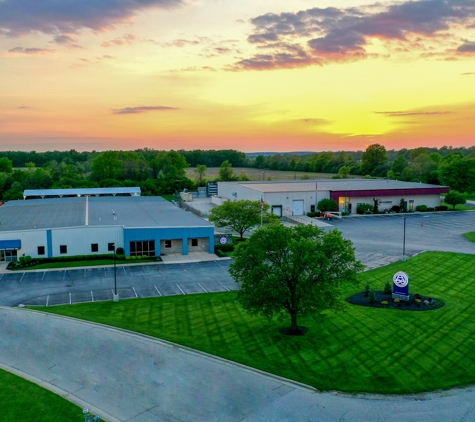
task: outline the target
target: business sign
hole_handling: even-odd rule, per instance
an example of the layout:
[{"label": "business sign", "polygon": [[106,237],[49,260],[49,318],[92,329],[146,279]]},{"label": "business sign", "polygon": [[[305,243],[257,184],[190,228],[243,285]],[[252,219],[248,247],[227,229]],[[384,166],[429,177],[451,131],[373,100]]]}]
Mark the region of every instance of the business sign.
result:
[{"label": "business sign", "polygon": [[393,290],[392,297],[397,298],[403,300],[409,300],[409,276],[404,271],[400,271],[395,273],[393,277]]}]

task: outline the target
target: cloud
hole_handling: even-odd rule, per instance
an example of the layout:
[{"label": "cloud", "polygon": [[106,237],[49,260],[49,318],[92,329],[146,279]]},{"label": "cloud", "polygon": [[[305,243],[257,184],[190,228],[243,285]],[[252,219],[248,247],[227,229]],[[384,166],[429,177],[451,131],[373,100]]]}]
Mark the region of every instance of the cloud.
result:
[{"label": "cloud", "polygon": [[465,72],[467,73],[462,73],[461,76],[474,75],[475,75],[475,72]]},{"label": "cloud", "polygon": [[417,116],[423,116],[442,115],[450,114],[453,112],[449,111],[445,111],[423,112],[415,112],[393,111],[388,111],[386,112],[373,112],[376,114],[380,114],[385,115],[389,117],[396,117]]},{"label": "cloud", "polygon": [[475,53],[475,42],[465,42],[465,43],[458,47],[457,50],[458,52],[465,53]]},{"label": "cloud", "polygon": [[178,110],[178,108],[163,106],[142,106],[138,107],[128,107],[120,109],[117,109],[113,110],[113,114],[139,114],[148,112],[153,111],[161,111],[174,110]]},{"label": "cloud", "polygon": [[53,39],[53,41],[59,44],[70,44],[76,41],[74,38],[68,35],[63,34],[61,35],[55,36]]},{"label": "cloud", "polygon": [[56,51],[52,49],[34,48],[30,48],[16,47],[7,51],[14,53],[34,54],[53,53]]},{"label": "cloud", "polygon": [[117,25],[129,21],[137,12],[153,8],[170,9],[184,5],[184,0],[79,0],[9,0],[0,2],[0,27],[7,36],[20,36],[35,31],[50,34],[62,33],[67,34],[77,33],[80,29],[87,28],[98,31],[114,28]]},{"label": "cloud", "polygon": [[[452,26],[471,23],[475,17],[475,0],[421,0],[404,2],[385,6],[381,3],[359,8],[313,8],[295,13],[265,14],[252,19],[253,33],[247,37],[248,42],[261,48],[267,48],[273,50],[264,57],[259,54],[236,63],[234,70],[288,67],[297,65],[306,66],[310,64],[323,64],[334,61],[357,60],[369,57],[368,48],[372,38],[406,44],[410,47],[415,35],[419,36],[421,45],[429,38],[435,39],[444,31],[449,31]],[[296,39],[301,46],[304,41],[303,51],[290,53],[285,45],[294,44]],[[459,47],[459,52],[472,52],[473,42]],[[281,54],[286,54],[286,59],[279,58]]]}]

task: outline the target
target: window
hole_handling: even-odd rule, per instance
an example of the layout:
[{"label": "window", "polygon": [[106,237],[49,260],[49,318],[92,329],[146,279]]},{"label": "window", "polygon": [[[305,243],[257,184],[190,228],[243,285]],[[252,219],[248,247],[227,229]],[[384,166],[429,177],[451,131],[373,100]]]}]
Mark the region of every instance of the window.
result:
[{"label": "window", "polygon": [[37,254],[40,255],[45,255],[45,247],[43,246],[38,246],[37,250],[38,250]]},{"label": "window", "polygon": [[60,245],[60,253],[62,254],[66,254],[67,252],[67,245]]},{"label": "window", "polygon": [[172,246],[172,241],[170,240],[165,240],[165,248],[171,248]]},{"label": "window", "polygon": [[198,246],[198,239],[194,238],[192,239],[191,240],[191,246],[194,247]]},{"label": "window", "polygon": [[110,252],[114,252],[115,248],[115,243],[108,243],[108,251]]},{"label": "window", "polygon": [[91,245],[91,252],[98,252],[99,250],[98,244],[96,243],[92,244]]},{"label": "window", "polygon": [[142,255],[151,256],[155,256],[155,241],[151,240],[147,241],[131,241],[130,244],[130,255],[133,256],[144,256]]}]

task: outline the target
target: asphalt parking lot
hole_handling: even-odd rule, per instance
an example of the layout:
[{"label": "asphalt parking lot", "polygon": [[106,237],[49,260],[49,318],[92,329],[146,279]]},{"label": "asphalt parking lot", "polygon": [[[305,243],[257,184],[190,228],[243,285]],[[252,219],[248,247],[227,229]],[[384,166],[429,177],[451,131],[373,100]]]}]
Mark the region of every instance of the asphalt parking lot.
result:
[{"label": "asphalt parking lot", "polygon": [[[114,268],[95,268],[53,271],[18,272],[0,275],[0,305],[7,306],[15,306],[21,303],[25,305],[48,306],[112,300],[114,288]],[[240,288],[230,276],[228,272],[229,260],[196,263],[117,267],[116,272],[118,292],[120,299],[154,297],[173,295],[229,291]]]}]

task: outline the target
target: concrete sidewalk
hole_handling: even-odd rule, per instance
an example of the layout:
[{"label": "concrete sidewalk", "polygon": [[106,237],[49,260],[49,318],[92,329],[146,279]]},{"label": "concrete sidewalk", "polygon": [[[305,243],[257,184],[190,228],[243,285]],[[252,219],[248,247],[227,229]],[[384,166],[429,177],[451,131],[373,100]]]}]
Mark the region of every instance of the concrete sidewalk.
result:
[{"label": "concrete sidewalk", "polygon": [[471,388],[412,396],[349,396],[337,393],[319,393],[310,388],[170,343],[112,328],[34,311],[0,307],[0,365],[32,379],[44,386],[50,388],[82,406],[87,406],[109,421],[189,421],[198,422],[227,421],[366,421],[450,421],[475,420],[475,389]]}]

